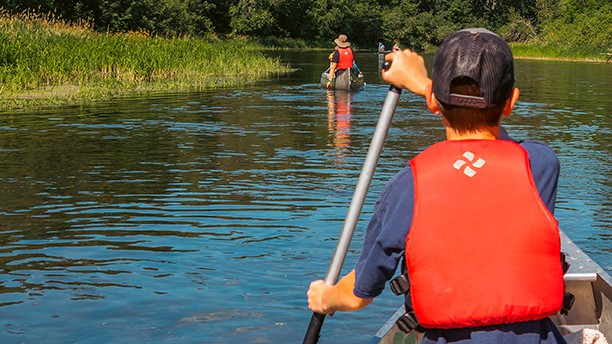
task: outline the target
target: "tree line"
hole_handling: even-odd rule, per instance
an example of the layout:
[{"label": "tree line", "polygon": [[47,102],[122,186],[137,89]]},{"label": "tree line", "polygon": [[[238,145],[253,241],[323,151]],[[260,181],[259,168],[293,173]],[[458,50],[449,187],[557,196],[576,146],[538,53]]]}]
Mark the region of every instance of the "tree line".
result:
[{"label": "tree line", "polygon": [[10,13],[34,11],[55,16],[68,21],[86,20],[98,31],[107,32],[144,31],[153,35],[174,36],[274,38],[311,42],[328,43],[340,33],[346,34],[358,47],[374,47],[378,41],[397,43],[404,47],[420,50],[439,44],[444,37],[460,28],[473,27],[485,27],[500,34],[505,39],[512,42],[528,42],[544,45],[554,45],[595,50],[608,50],[612,37],[612,3],[608,0],[359,0],[0,0],[0,6]]}]

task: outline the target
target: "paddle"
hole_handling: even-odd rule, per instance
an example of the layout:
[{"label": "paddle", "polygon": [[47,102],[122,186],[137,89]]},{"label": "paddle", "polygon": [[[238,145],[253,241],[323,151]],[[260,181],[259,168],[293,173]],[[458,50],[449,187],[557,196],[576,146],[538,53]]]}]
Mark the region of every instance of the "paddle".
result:
[{"label": "paddle", "polygon": [[[364,201],[386,137],[390,123],[394,115],[397,103],[402,91],[391,84],[388,92],[373,136],[366,157],[357,185],[355,189],[343,227],[325,280],[326,285],[335,285],[338,279],[343,264],[357,223],[363,206]],[[303,341],[304,344],[313,344],[318,342],[325,315],[313,312],[308,328]],[[391,65],[390,61],[383,62],[383,69],[387,70]]]}]

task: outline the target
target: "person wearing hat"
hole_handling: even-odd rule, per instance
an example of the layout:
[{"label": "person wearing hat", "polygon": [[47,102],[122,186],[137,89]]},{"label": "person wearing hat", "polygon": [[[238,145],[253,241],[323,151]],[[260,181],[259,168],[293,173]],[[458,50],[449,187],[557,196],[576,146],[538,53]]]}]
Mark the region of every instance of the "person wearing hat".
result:
[{"label": "person wearing hat", "polygon": [[[548,317],[561,311],[564,293],[563,266],[560,257],[560,237],[557,220],[553,216],[560,165],[558,158],[548,146],[536,141],[513,141],[501,126],[502,117],[509,116],[519,96],[519,90],[515,87],[513,59],[510,48],[499,36],[485,29],[467,29],[456,32],[445,39],[435,54],[430,80],[422,56],[408,49],[388,54],[385,59],[392,62],[391,67],[382,73],[383,80],[424,97],[431,112],[440,115],[446,134],[446,140],[436,143],[413,158],[408,166],[393,177],[385,187],[375,207],[365,235],[361,253],[353,270],[332,287],[321,280],[312,282],[307,293],[309,309],[320,314],[333,314],[337,311],[355,311],[366,306],[381,293],[390,279],[393,292],[405,294],[406,314],[398,319],[398,326],[406,331],[417,330],[425,343],[565,343],[564,339]],[[403,273],[392,279],[401,262]]]},{"label": "person wearing hat", "polygon": [[354,68],[356,65],[354,60],[354,56],[353,51],[346,35],[342,34],[334,40],[336,47],[334,51],[330,56],[330,60],[331,62],[329,72],[329,80],[326,85],[328,89],[331,85],[331,81],[337,74],[342,73],[349,69]]}]

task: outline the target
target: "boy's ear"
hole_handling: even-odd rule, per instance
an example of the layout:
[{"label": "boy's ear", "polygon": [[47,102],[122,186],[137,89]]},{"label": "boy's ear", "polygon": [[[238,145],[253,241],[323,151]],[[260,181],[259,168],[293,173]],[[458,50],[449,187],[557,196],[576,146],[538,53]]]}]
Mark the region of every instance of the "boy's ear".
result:
[{"label": "boy's ear", "polygon": [[429,110],[434,114],[440,114],[441,110],[437,102],[435,95],[432,90],[432,84],[430,83],[426,86],[425,91],[425,96]]},{"label": "boy's ear", "polygon": [[519,97],[520,92],[518,88],[513,88],[511,96],[507,99],[503,109],[502,111],[502,115],[505,116],[509,116],[511,113]]}]

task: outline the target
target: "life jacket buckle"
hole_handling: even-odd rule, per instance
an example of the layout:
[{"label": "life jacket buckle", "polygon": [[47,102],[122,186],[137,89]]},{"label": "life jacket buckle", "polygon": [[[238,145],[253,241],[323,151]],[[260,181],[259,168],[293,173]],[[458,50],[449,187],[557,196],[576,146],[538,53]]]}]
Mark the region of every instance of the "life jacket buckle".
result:
[{"label": "life jacket buckle", "polygon": [[395,295],[399,295],[406,294],[410,289],[410,284],[408,274],[407,272],[398,276],[390,281],[390,287],[392,291]]},{"label": "life jacket buckle", "polygon": [[575,300],[575,296],[571,293],[569,292],[564,293],[563,304],[561,311],[559,312],[564,315],[568,315],[569,310],[571,309]]},{"label": "life jacket buckle", "polygon": [[404,314],[397,319],[396,324],[400,330],[407,334],[412,332],[416,330],[422,332],[422,328],[419,324],[413,311]]},{"label": "life jacket buckle", "polygon": [[565,252],[561,252],[561,258],[563,274],[566,274],[569,269],[571,265],[567,262],[567,256]]}]

